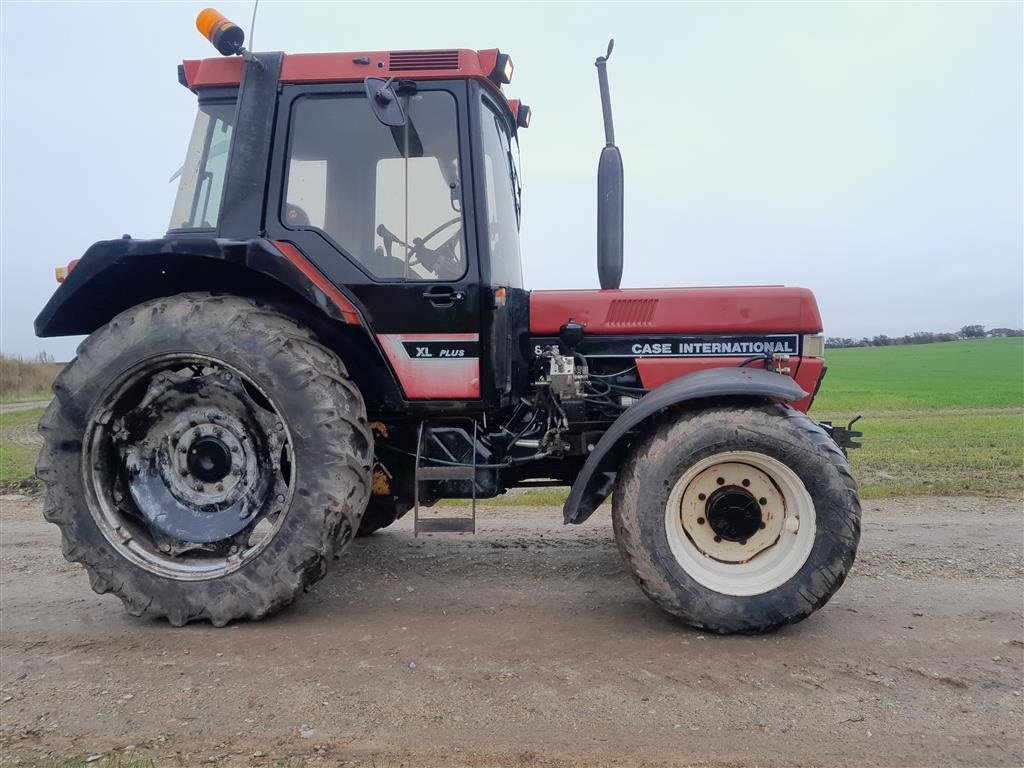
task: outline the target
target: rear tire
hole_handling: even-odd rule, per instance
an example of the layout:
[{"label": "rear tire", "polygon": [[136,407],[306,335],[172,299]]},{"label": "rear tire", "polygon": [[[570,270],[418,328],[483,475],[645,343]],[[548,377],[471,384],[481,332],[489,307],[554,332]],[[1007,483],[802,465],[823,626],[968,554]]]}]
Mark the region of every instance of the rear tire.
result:
[{"label": "rear tire", "polygon": [[613,501],[613,525],[620,552],[643,592],[662,608],[694,627],[720,633],[760,633],[802,620],[826,603],[842,584],[853,563],[859,539],[860,509],[856,485],[844,456],[828,435],[804,414],[776,403],[720,406],[682,414],[664,422],[633,447],[620,475]]},{"label": "rear tire", "polygon": [[96,592],[117,594],[130,614],[165,617],[175,626],[206,618],[219,627],[236,618],[259,619],[287,605],[323,575],[336,548],[347,545],[358,528],[368,493],[372,442],[362,399],[338,357],[317,343],[310,332],[287,317],[245,298],[189,294],[154,300],[125,311],[87,338],[54,384],[55,398],[39,423],[45,442],[36,469],[47,488],[44,516],[61,528],[65,558],[83,565]]}]

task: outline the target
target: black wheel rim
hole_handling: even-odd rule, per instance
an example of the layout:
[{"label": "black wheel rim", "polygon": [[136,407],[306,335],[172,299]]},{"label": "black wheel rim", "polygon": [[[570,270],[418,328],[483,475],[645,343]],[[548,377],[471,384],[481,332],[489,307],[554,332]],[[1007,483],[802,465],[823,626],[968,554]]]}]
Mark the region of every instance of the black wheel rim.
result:
[{"label": "black wheel rim", "polygon": [[277,406],[249,375],[223,361],[202,355],[180,354],[148,359],[120,377],[99,401],[89,419],[83,453],[90,509],[102,533],[129,559],[155,574],[181,580],[217,578],[237,569],[263,551],[283,524],[295,484],[295,463],[291,435]]}]

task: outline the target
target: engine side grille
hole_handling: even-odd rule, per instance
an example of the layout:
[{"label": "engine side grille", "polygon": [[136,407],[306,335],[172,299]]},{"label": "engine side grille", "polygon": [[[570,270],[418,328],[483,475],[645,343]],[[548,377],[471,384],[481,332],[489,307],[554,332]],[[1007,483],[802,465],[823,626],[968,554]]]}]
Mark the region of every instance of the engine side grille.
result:
[{"label": "engine side grille", "polygon": [[652,325],[656,308],[658,304],[658,299],[618,299],[611,302],[609,306],[605,321],[607,325],[616,326],[639,326]]},{"label": "engine side grille", "polygon": [[389,70],[394,71],[441,70],[459,70],[459,50],[441,50],[439,51],[421,51],[393,52],[389,53]]}]

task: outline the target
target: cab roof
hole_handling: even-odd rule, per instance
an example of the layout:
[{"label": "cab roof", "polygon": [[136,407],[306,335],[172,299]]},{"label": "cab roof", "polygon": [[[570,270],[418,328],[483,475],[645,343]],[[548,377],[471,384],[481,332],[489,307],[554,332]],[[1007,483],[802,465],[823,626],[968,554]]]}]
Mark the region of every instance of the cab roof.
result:
[{"label": "cab roof", "polygon": [[[514,117],[517,106],[510,103],[493,76],[500,54],[498,49],[475,50],[465,49],[438,49],[429,50],[284,54],[279,81],[283,83],[328,83],[361,82],[368,77],[394,77],[414,80],[474,78],[487,83],[505,101]],[[243,66],[242,57],[232,56],[197,60],[184,60],[179,69],[179,82],[195,92],[205,88],[238,86]]]}]

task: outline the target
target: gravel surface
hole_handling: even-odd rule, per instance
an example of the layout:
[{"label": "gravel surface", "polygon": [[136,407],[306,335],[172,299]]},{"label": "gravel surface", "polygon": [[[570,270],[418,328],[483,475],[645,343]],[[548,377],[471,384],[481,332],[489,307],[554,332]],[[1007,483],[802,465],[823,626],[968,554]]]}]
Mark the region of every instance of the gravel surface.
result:
[{"label": "gravel surface", "polygon": [[604,509],[582,527],[562,527],[557,509],[489,508],[481,510],[478,536],[413,537],[407,521],[353,546],[304,600],[274,619],[216,629],[204,624],[174,630],[164,622],[132,619],[113,597],[92,594],[83,571],[61,559],[57,529],[41,521],[39,500],[0,497],[0,760],[8,765],[66,756],[140,757],[160,765],[573,766],[681,765],[1020,766],[1023,762],[1022,511],[1020,502],[970,499],[918,499],[867,503],[861,553],[851,578],[830,604],[803,623],[766,637],[715,637],[682,627],[645,599],[623,570]]}]

